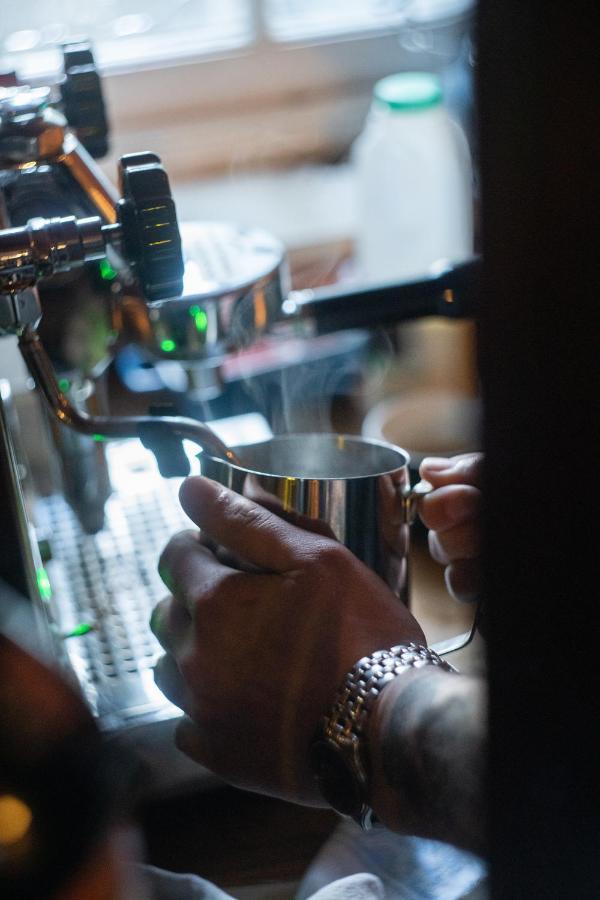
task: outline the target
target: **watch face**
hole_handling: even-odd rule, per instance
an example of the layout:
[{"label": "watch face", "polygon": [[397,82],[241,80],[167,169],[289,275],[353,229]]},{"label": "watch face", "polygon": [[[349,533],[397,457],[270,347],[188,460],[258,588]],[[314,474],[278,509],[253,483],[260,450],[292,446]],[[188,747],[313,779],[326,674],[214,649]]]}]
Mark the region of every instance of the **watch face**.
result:
[{"label": "watch face", "polygon": [[359,783],[357,774],[349,765],[343,755],[343,751],[332,743],[322,740],[312,745],[310,757],[310,764],[323,797],[334,809],[342,814],[356,818],[362,814],[364,804],[361,787]]}]

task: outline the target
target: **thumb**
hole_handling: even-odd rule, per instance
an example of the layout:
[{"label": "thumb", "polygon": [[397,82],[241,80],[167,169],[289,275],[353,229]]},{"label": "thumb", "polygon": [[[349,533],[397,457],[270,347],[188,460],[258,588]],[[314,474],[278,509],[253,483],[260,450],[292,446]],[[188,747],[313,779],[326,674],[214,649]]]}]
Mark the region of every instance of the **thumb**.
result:
[{"label": "thumb", "polygon": [[179,496],[183,509],[210,539],[250,563],[266,571],[284,573],[293,569],[304,559],[306,543],[320,539],[288,522],[267,509],[213,481],[200,476],[193,476],[185,479],[181,486]]}]

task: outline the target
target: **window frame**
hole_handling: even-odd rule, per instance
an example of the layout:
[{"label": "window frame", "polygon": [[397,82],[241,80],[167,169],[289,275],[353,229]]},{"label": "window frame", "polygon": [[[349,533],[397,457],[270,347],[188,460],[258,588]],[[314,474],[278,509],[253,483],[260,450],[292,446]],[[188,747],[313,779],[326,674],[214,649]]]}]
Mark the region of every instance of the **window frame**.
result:
[{"label": "window frame", "polygon": [[359,131],[370,102],[373,83],[382,76],[415,66],[415,55],[401,46],[397,32],[386,30],[309,43],[295,42],[276,43],[264,37],[241,50],[153,67],[149,66],[103,74],[102,82],[112,134],[112,151],[104,166],[111,167],[121,153],[141,149],[154,149],[177,176],[184,177],[300,159],[331,159],[340,154]]}]

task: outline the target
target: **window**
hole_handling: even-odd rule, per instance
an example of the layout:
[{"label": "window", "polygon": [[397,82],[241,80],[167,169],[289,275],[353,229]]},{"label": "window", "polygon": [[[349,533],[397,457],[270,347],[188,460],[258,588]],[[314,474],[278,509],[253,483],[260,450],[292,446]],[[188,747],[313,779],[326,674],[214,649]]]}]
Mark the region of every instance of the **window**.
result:
[{"label": "window", "polygon": [[13,63],[24,77],[44,77],[60,67],[60,44],[83,37],[93,41],[98,65],[107,72],[165,63],[226,51],[231,52],[251,43],[253,34],[251,5],[242,0],[175,0],[167,4],[157,0],[53,0],[49,2],[27,0],[23,3],[11,3],[1,22],[4,66]]},{"label": "window", "polygon": [[102,73],[109,118],[113,127],[113,155],[106,164],[113,172],[114,157],[133,150],[152,148],[168,161],[169,170],[190,174],[301,157],[332,156],[351,140],[364,116],[374,80],[399,69],[439,67],[446,51],[442,41],[460,31],[469,17],[474,0],[174,0],[167,4],[158,0],[19,0],[5,5],[0,23],[0,69],[14,69],[23,81],[46,83],[60,71],[60,44],[84,36],[93,42],[96,61]]}]

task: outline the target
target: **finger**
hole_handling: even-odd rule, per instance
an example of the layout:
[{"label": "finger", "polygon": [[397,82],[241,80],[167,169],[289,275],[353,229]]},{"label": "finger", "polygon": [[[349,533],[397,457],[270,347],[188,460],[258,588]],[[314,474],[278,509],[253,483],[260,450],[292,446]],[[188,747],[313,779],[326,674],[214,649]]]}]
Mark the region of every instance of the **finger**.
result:
[{"label": "finger", "polygon": [[198,536],[199,543],[211,551],[217,560],[227,567],[248,572],[262,572],[259,568],[250,564],[240,556],[232,553],[225,548],[220,546],[211,538],[199,531]]},{"label": "finger", "polygon": [[199,476],[185,478],[180,490],[180,501],[185,512],[216,542],[256,566],[268,571],[283,573],[297,567],[306,557],[306,549],[312,546],[316,538],[255,503],[214,482]]},{"label": "finger", "polygon": [[429,549],[432,557],[438,562],[445,565],[459,559],[475,559],[480,555],[481,549],[480,530],[478,526],[472,523],[467,523],[440,533],[431,530],[428,535]]},{"label": "finger", "polygon": [[264,574],[264,570],[246,561],[246,560],[222,547],[217,547],[214,554],[218,561],[228,568],[237,570],[243,572],[257,574]]},{"label": "finger", "polygon": [[419,515],[426,527],[441,532],[468,521],[478,519],[481,508],[481,493],[479,489],[467,484],[450,484],[436,489],[419,499]]},{"label": "finger", "polygon": [[188,531],[177,533],[168,543],[159,560],[159,573],[163,581],[173,593],[179,597],[189,612],[193,614],[195,602],[199,596],[209,596],[214,594],[227,578],[237,571],[222,564],[208,548],[199,542],[195,533]]},{"label": "finger", "polygon": [[217,543],[211,538],[207,535],[199,531],[197,534],[197,539],[200,544],[204,546],[216,555],[219,548]]},{"label": "finger", "polygon": [[150,628],[165,651],[176,653],[181,646],[188,634],[191,623],[191,617],[186,607],[180,600],[173,596],[168,596],[162,600],[155,606],[150,619]]},{"label": "finger", "polygon": [[159,658],[154,668],[154,676],[155,682],[164,695],[175,705],[184,711],[189,712],[191,705],[191,697],[175,660],[169,653]]},{"label": "finger", "polygon": [[[173,536],[172,540],[183,540],[183,534],[188,543],[187,545],[191,550],[193,544],[204,547],[208,550],[212,550],[211,543],[201,532],[188,529],[186,531],[182,531]],[[171,571],[165,565],[163,560],[164,554],[164,550],[159,559],[158,568],[158,573],[168,590],[173,594],[174,588]]]},{"label": "finger", "polygon": [[447,588],[450,594],[457,600],[464,603],[472,603],[479,599],[481,591],[481,568],[478,560],[456,560],[446,567],[444,575]]},{"label": "finger", "polygon": [[435,488],[450,484],[468,484],[481,488],[483,463],[483,454],[476,452],[458,455],[450,458],[427,457],[423,460],[419,468],[419,473],[421,478],[430,482]]}]

